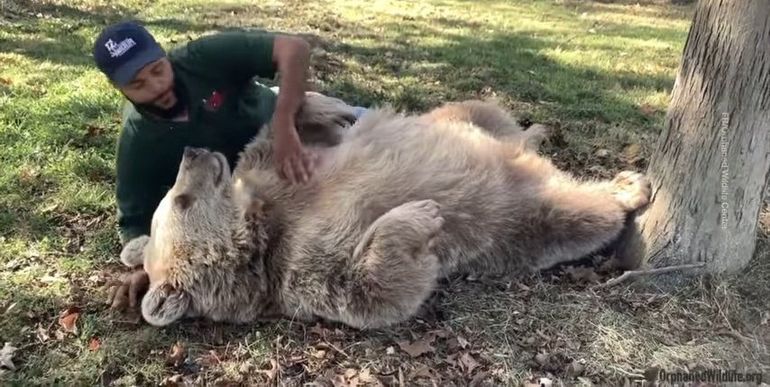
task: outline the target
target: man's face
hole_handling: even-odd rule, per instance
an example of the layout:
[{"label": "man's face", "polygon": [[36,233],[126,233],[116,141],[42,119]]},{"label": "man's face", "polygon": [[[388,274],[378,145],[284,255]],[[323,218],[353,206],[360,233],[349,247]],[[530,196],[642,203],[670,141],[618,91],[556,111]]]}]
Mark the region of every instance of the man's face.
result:
[{"label": "man's face", "polygon": [[141,69],[130,83],[120,88],[127,98],[137,104],[142,104],[153,105],[161,109],[170,109],[177,103],[177,97],[174,92],[173,71],[170,63],[167,58],[162,58],[158,60],[150,63]]}]

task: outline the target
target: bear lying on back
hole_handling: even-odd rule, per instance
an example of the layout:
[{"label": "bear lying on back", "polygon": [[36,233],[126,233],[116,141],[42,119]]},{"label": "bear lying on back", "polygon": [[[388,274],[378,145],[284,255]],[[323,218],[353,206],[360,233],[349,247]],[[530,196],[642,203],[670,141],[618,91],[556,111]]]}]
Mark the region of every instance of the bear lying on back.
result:
[{"label": "bear lying on back", "polygon": [[450,104],[420,116],[404,116],[385,108],[368,112],[345,133],[339,145],[317,149],[321,157],[313,179],[307,185],[291,186],[274,173],[270,140],[256,140],[246,148],[232,178],[224,156],[201,149],[186,149],[176,182],[155,211],[150,238],[143,239],[144,248],[126,264],[144,264],[151,285],[142,302],[142,315],[152,325],[165,325],[186,316],[241,323],[284,316],[297,319],[323,318],[362,328],[382,327],[410,318],[429,295],[439,277],[458,271],[509,273],[537,270],[582,257],[605,246],[621,232],[627,214],[649,202],[650,184],[638,173],[622,172],[612,181],[580,182],[556,168],[534,150],[542,135],[541,126],[522,131],[502,109],[490,103],[470,101]]}]

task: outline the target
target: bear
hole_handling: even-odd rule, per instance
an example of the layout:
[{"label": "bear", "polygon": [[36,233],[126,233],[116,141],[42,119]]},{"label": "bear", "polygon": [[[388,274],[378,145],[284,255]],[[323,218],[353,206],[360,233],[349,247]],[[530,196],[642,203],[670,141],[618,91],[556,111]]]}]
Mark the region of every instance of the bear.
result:
[{"label": "bear", "polygon": [[176,181],[154,212],[150,236],[142,241],[141,252],[126,264],[143,263],[150,286],[140,305],[143,318],[153,326],[166,326],[184,317],[203,318],[221,322],[242,323],[285,317],[302,320],[326,319],[360,329],[375,329],[403,322],[415,314],[443,276],[461,272],[525,273],[576,260],[609,245],[620,233],[628,217],[650,202],[651,183],[640,173],[625,170],[609,181],[582,181],[561,170],[537,152],[537,145],[544,136],[540,126],[523,130],[506,110],[490,101],[469,101],[447,104],[425,114],[404,114],[387,107],[371,109],[347,129],[337,145],[314,148],[320,156],[314,177],[304,185],[290,185],[279,178],[272,167],[272,142],[257,138],[245,148],[232,175],[222,154],[199,148],[186,148]]}]

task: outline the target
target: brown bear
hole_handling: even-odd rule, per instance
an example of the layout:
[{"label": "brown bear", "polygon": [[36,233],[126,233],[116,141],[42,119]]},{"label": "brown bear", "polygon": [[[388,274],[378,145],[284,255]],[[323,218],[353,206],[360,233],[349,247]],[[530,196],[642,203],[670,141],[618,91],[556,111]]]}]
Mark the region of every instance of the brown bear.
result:
[{"label": "brown bear", "polygon": [[534,150],[543,133],[540,126],[523,131],[506,111],[489,102],[472,101],[449,104],[423,115],[404,115],[387,108],[370,110],[342,135],[339,145],[315,149],[321,156],[313,179],[305,185],[290,185],[275,175],[270,141],[258,138],[245,149],[232,177],[223,155],[189,147],[184,154],[175,185],[168,192],[154,214],[150,236],[139,253],[126,264],[143,263],[151,284],[141,303],[142,314],[150,324],[162,326],[184,317],[202,317],[218,321],[244,323],[265,318],[328,319],[359,328],[376,328],[404,321],[415,313],[434,288],[438,278],[458,271],[481,270],[491,273],[513,273],[546,268],[562,262],[578,259],[607,245],[621,232],[627,215],[649,202],[650,183],[638,172],[621,172],[613,181],[577,181]]}]

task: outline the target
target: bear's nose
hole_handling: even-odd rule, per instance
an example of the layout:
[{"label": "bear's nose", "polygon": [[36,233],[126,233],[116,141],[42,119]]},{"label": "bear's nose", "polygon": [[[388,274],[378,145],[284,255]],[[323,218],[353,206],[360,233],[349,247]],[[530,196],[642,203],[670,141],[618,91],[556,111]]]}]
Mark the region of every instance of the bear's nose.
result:
[{"label": "bear's nose", "polygon": [[184,157],[190,160],[194,159],[199,156],[203,153],[203,150],[199,148],[189,147],[191,146],[186,146],[184,149]]}]

